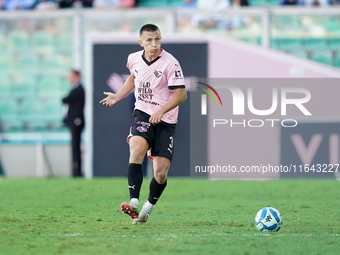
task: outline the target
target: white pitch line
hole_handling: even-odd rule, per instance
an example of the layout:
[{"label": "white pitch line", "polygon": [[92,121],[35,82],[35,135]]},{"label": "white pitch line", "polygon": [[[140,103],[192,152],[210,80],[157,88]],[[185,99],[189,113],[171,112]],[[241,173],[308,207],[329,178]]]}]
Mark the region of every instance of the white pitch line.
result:
[{"label": "white pitch line", "polygon": [[[191,234],[193,235],[187,234],[183,234],[185,235],[179,234],[180,235],[171,234],[165,235],[167,234],[151,235],[147,235],[147,237],[171,237],[175,238],[180,237],[199,237],[220,236],[229,236],[233,237],[240,236],[246,237],[244,236],[277,236],[298,237],[311,237],[313,236],[318,237],[327,236],[340,237],[340,234],[327,234],[329,233],[322,234],[316,235],[318,234],[287,234],[267,233],[262,233],[246,234],[242,234],[222,233],[212,233],[210,234],[204,233],[202,234]],[[121,237],[132,237],[134,238],[136,237],[140,238],[145,236],[141,235],[123,235]],[[121,235],[113,235],[111,234],[108,236],[113,237],[118,237]]]},{"label": "white pitch line", "polygon": [[84,235],[79,233],[69,234],[63,234],[57,233],[59,234],[41,234],[41,236],[67,236],[65,237],[71,236],[69,237],[78,236],[82,236]]},{"label": "white pitch line", "polygon": [[[295,234],[293,233],[289,234],[267,233],[263,233],[243,234],[223,233],[219,233],[213,232],[215,233],[189,234],[167,234],[145,235],[116,235],[112,234],[106,235],[104,236],[110,237],[139,238],[148,237],[146,238],[155,237],[171,238],[186,237],[204,237],[217,236],[219,237],[224,236],[235,237],[239,236],[243,237],[256,236],[270,236],[291,237],[320,237],[327,236],[336,237],[340,237],[340,234],[331,234],[327,233],[323,234]],[[86,236],[86,233],[85,235],[80,233],[66,234],[56,233],[58,234],[41,234],[41,236],[63,236],[67,237],[82,236]],[[24,236],[28,234],[20,233],[19,235]]]}]

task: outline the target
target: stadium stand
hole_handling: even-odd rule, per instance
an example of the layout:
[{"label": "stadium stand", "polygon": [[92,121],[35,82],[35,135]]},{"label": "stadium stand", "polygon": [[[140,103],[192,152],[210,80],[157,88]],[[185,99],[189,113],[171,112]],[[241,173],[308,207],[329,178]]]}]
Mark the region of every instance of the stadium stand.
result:
[{"label": "stadium stand", "polygon": [[47,127],[47,123],[45,119],[44,118],[44,106],[42,102],[39,98],[35,98],[31,97],[32,98],[27,98],[23,100],[20,106],[19,115],[19,117],[24,124],[25,129],[32,130],[42,129],[46,129]]},{"label": "stadium stand", "polygon": [[339,51],[335,61],[335,66],[339,68],[340,68],[340,54]]},{"label": "stadium stand", "polygon": [[19,100],[26,98],[33,97],[37,95],[36,84],[36,78],[34,75],[30,74],[18,74],[20,75],[15,75],[12,87],[13,87],[13,97]]},{"label": "stadium stand", "polygon": [[11,85],[11,83],[9,75],[5,74],[0,74],[0,100],[11,98],[12,94]]},{"label": "stadium stand", "polygon": [[35,54],[31,52],[27,52],[20,54],[17,58],[16,64],[16,68],[14,69],[20,70],[21,73],[29,73],[27,74],[37,73],[37,72],[39,68],[39,57]]},{"label": "stadium stand", "polygon": [[[329,38],[329,43],[328,41],[329,45],[327,46],[331,49],[340,51],[338,50],[340,50],[340,33],[336,32],[338,33],[331,33],[330,37]],[[340,24],[339,27],[340,29]]]},{"label": "stadium stand", "polygon": [[18,74],[20,75],[15,75],[13,78],[12,86],[13,90],[13,95],[15,99],[20,100],[24,98],[31,97],[35,96],[37,91],[36,88],[36,77],[30,74]]},{"label": "stadium stand", "polygon": [[9,42],[9,47],[12,52],[17,52],[15,53],[21,52],[25,52],[29,50],[30,42],[30,38],[28,32],[24,30],[12,30],[14,31],[10,31],[8,36]]},{"label": "stadium stand", "polygon": [[65,75],[65,71],[66,73],[69,68],[71,68],[71,60],[69,56],[62,55],[58,54],[52,54],[45,57],[41,60],[41,70],[43,70],[46,75]]},{"label": "stadium stand", "polygon": [[[28,96],[37,99],[36,105],[45,106],[46,98],[54,97],[55,101],[44,109],[50,109],[51,114],[41,113],[45,120],[37,128],[55,129],[60,127],[60,106],[58,100],[68,92],[70,87],[66,79],[67,71],[78,61],[78,67],[82,65],[81,57],[83,53],[81,44],[85,41],[85,37],[88,32],[137,32],[139,24],[153,21],[158,24],[166,34],[173,32],[190,34],[228,36],[247,42],[260,45],[264,44],[263,35],[263,16],[266,10],[269,14],[268,32],[269,36],[269,47],[288,53],[301,58],[307,59],[331,66],[340,68],[340,11],[334,11],[330,8],[324,12],[316,7],[302,12],[280,8],[268,9],[248,8],[235,10],[242,12],[242,15],[229,12],[219,16],[221,21],[213,23],[208,26],[193,22],[196,10],[186,10],[179,8],[183,0],[139,0],[136,8],[130,12],[118,10],[113,17],[111,12],[101,12],[99,16],[97,12],[89,10],[83,12],[70,10],[51,13],[47,12],[25,12],[24,19],[20,13],[8,15],[0,15],[1,26],[0,41],[0,98],[2,103],[5,97],[14,96],[15,100],[10,104],[6,103],[2,105],[1,114],[6,116],[6,130],[13,130],[23,128],[22,121],[13,121],[20,108],[20,116],[24,118],[26,127],[33,127],[28,118],[29,113],[21,107]],[[275,0],[249,0],[249,5],[255,7],[268,7],[277,6],[279,1]],[[162,8],[153,11],[151,19],[149,9]],[[174,8],[168,11],[167,7]]]},{"label": "stadium stand", "polygon": [[7,39],[5,35],[1,34],[0,35],[0,51],[2,52],[7,50],[4,49],[7,49]]},{"label": "stadium stand", "polygon": [[14,62],[12,54],[7,52],[3,52],[1,53],[0,64],[0,73],[10,74],[13,71],[14,67]]},{"label": "stadium stand", "polygon": [[36,31],[33,36],[33,48],[37,53],[44,54],[50,54],[53,52],[54,46],[53,44],[54,40],[53,35],[42,30],[40,31]]},{"label": "stadium stand", "polygon": [[52,99],[54,100],[50,100],[46,101],[44,111],[44,118],[47,123],[49,129],[56,130],[61,129],[63,126],[62,117],[61,112],[62,114],[62,105],[61,100],[57,99]]},{"label": "stadium stand", "polygon": [[60,79],[61,78],[51,77],[42,77],[38,82],[38,88],[39,98],[46,100],[53,99],[57,99],[60,101],[63,94],[62,85]]},{"label": "stadium stand", "polygon": [[325,49],[327,48],[327,43],[326,39],[328,39],[324,36],[319,36],[321,37],[307,37],[303,39],[303,48],[306,50]]},{"label": "stadium stand", "polygon": [[59,53],[68,53],[72,52],[73,40],[73,35],[70,33],[66,33],[64,34],[59,34],[55,39],[55,43],[54,48],[55,46],[55,51]]},{"label": "stadium stand", "polygon": [[280,38],[279,43],[279,49],[283,51],[296,50],[301,48],[302,46],[302,42],[301,38],[297,37],[292,37],[287,36]]},{"label": "stadium stand", "polygon": [[18,105],[14,100],[10,99],[1,99],[0,104],[0,120],[1,130],[5,131],[9,131],[22,129],[22,123],[19,117],[19,109]]},{"label": "stadium stand", "polygon": [[138,2],[137,7],[150,8],[164,8],[179,7],[182,3],[184,1],[180,0],[141,0],[139,1]]},{"label": "stadium stand", "polygon": [[291,51],[287,53],[289,53],[293,55],[304,59],[308,59],[309,57],[308,58],[308,54],[305,50],[299,49],[294,49]]},{"label": "stadium stand", "polygon": [[328,65],[335,65],[332,63],[334,63],[333,59],[333,55],[332,51],[328,50],[323,50],[325,51],[314,51],[312,54],[311,59],[317,62],[322,63]]}]

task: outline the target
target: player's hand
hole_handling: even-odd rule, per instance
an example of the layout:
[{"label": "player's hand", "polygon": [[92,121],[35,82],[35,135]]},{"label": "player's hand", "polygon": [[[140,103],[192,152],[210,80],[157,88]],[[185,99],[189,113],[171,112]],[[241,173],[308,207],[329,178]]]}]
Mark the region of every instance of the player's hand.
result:
[{"label": "player's hand", "polygon": [[159,111],[156,112],[152,115],[151,116],[149,119],[149,123],[152,124],[156,124],[160,123],[162,118],[164,114],[163,112]]},{"label": "player's hand", "polygon": [[108,96],[107,97],[101,100],[99,103],[104,104],[102,105],[111,107],[117,103],[118,103],[119,100],[117,99],[116,94],[109,92],[103,92],[103,93]]}]

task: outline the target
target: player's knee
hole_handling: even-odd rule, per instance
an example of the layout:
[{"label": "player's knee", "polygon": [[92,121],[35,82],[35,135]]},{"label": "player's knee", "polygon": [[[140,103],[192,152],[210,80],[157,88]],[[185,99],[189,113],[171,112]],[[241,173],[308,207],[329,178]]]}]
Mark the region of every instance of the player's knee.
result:
[{"label": "player's knee", "polygon": [[165,183],[165,182],[167,179],[167,173],[165,172],[155,172],[154,176],[156,180],[159,184],[161,184]]},{"label": "player's knee", "polygon": [[137,147],[136,149],[134,149],[130,150],[130,163],[141,163],[143,160],[145,152],[142,152],[144,151],[138,149]]}]

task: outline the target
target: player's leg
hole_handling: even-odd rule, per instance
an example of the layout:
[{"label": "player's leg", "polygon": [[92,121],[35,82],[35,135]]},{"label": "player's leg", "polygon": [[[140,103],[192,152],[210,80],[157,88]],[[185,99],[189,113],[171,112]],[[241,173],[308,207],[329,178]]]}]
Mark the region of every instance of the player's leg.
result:
[{"label": "player's leg", "polygon": [[151,146],[151,155],[153,158],[154,176],[150,183],[149,192],[149,198],[144,204],[138,219],[133,222],[135,224],[143,223],[146,222],[149,216],[155,205],[159,199],[165,188],[167,184],[167,176],[173,155],[174,147],[174,139],[176,124],[170,124],[160,123],[157,128],[154,142]]},{"label": "player's leg", "polygon": [[149,141],[153,139],[153,135],[154,131],[152,126],[148,122],[150,115],[136,109],[133,114],[133,122],[131,126],[130,133],[128,137],[128,141],[130,148],[130,154],[128,170],[128,182],[130,197],[130,203],[122,203],[121,206],[122,211],[127,214],[133,219],[138,218],[138,214],[139,196],[143,180],[142,163],[147,150],[150,146]]},{"label": "player's leg", "polygon": [[166,187],[167,183],[167,176],[169,169],[171,161],[167,158],[159,156],[154,156],[153,158],[154,176],[151,181],[149,187],[149,195],[148,200],[146,203],[146,211],[151,212],[155,204],[156,204],[163,192]]},{"label": "player's leg", "polygon": [[142,209],[137,220],[134,220],[133,224],[138,224],[145,223],[147,220],[154,207],[162,194],[167,184],[167,176],[171,161],[167,158],[159,156],[153,156],[154,177],[152,179],[150,183],[149,190],[149,195],[148,199],[144,204]]},{"label": "player's leg", "polygon": [[143,180],[142,163],[145,155],[148,148],[148,144],[145,138],[138,136],[133,136],[129,138],[130,152],[129,164],[127,173],[128,177],[128,183],[130,198],[130,203],[123,202],[121,205],[122,212],[127,214],[133,219],[138,218],[139,213],[138,211],[140,190],[142,185]]},{"label": "player's leg", "polygon": [[144,138],[140,136],[132,136],[130,139],[129,143],[130,147],[130,154],[128,170],[128,181],[130,197],[131,200],[136,199],[134,203],[138,205],[139,196],[141,187],[143,180],[142,164],[147,150],[149,146],[145,138]]}]

